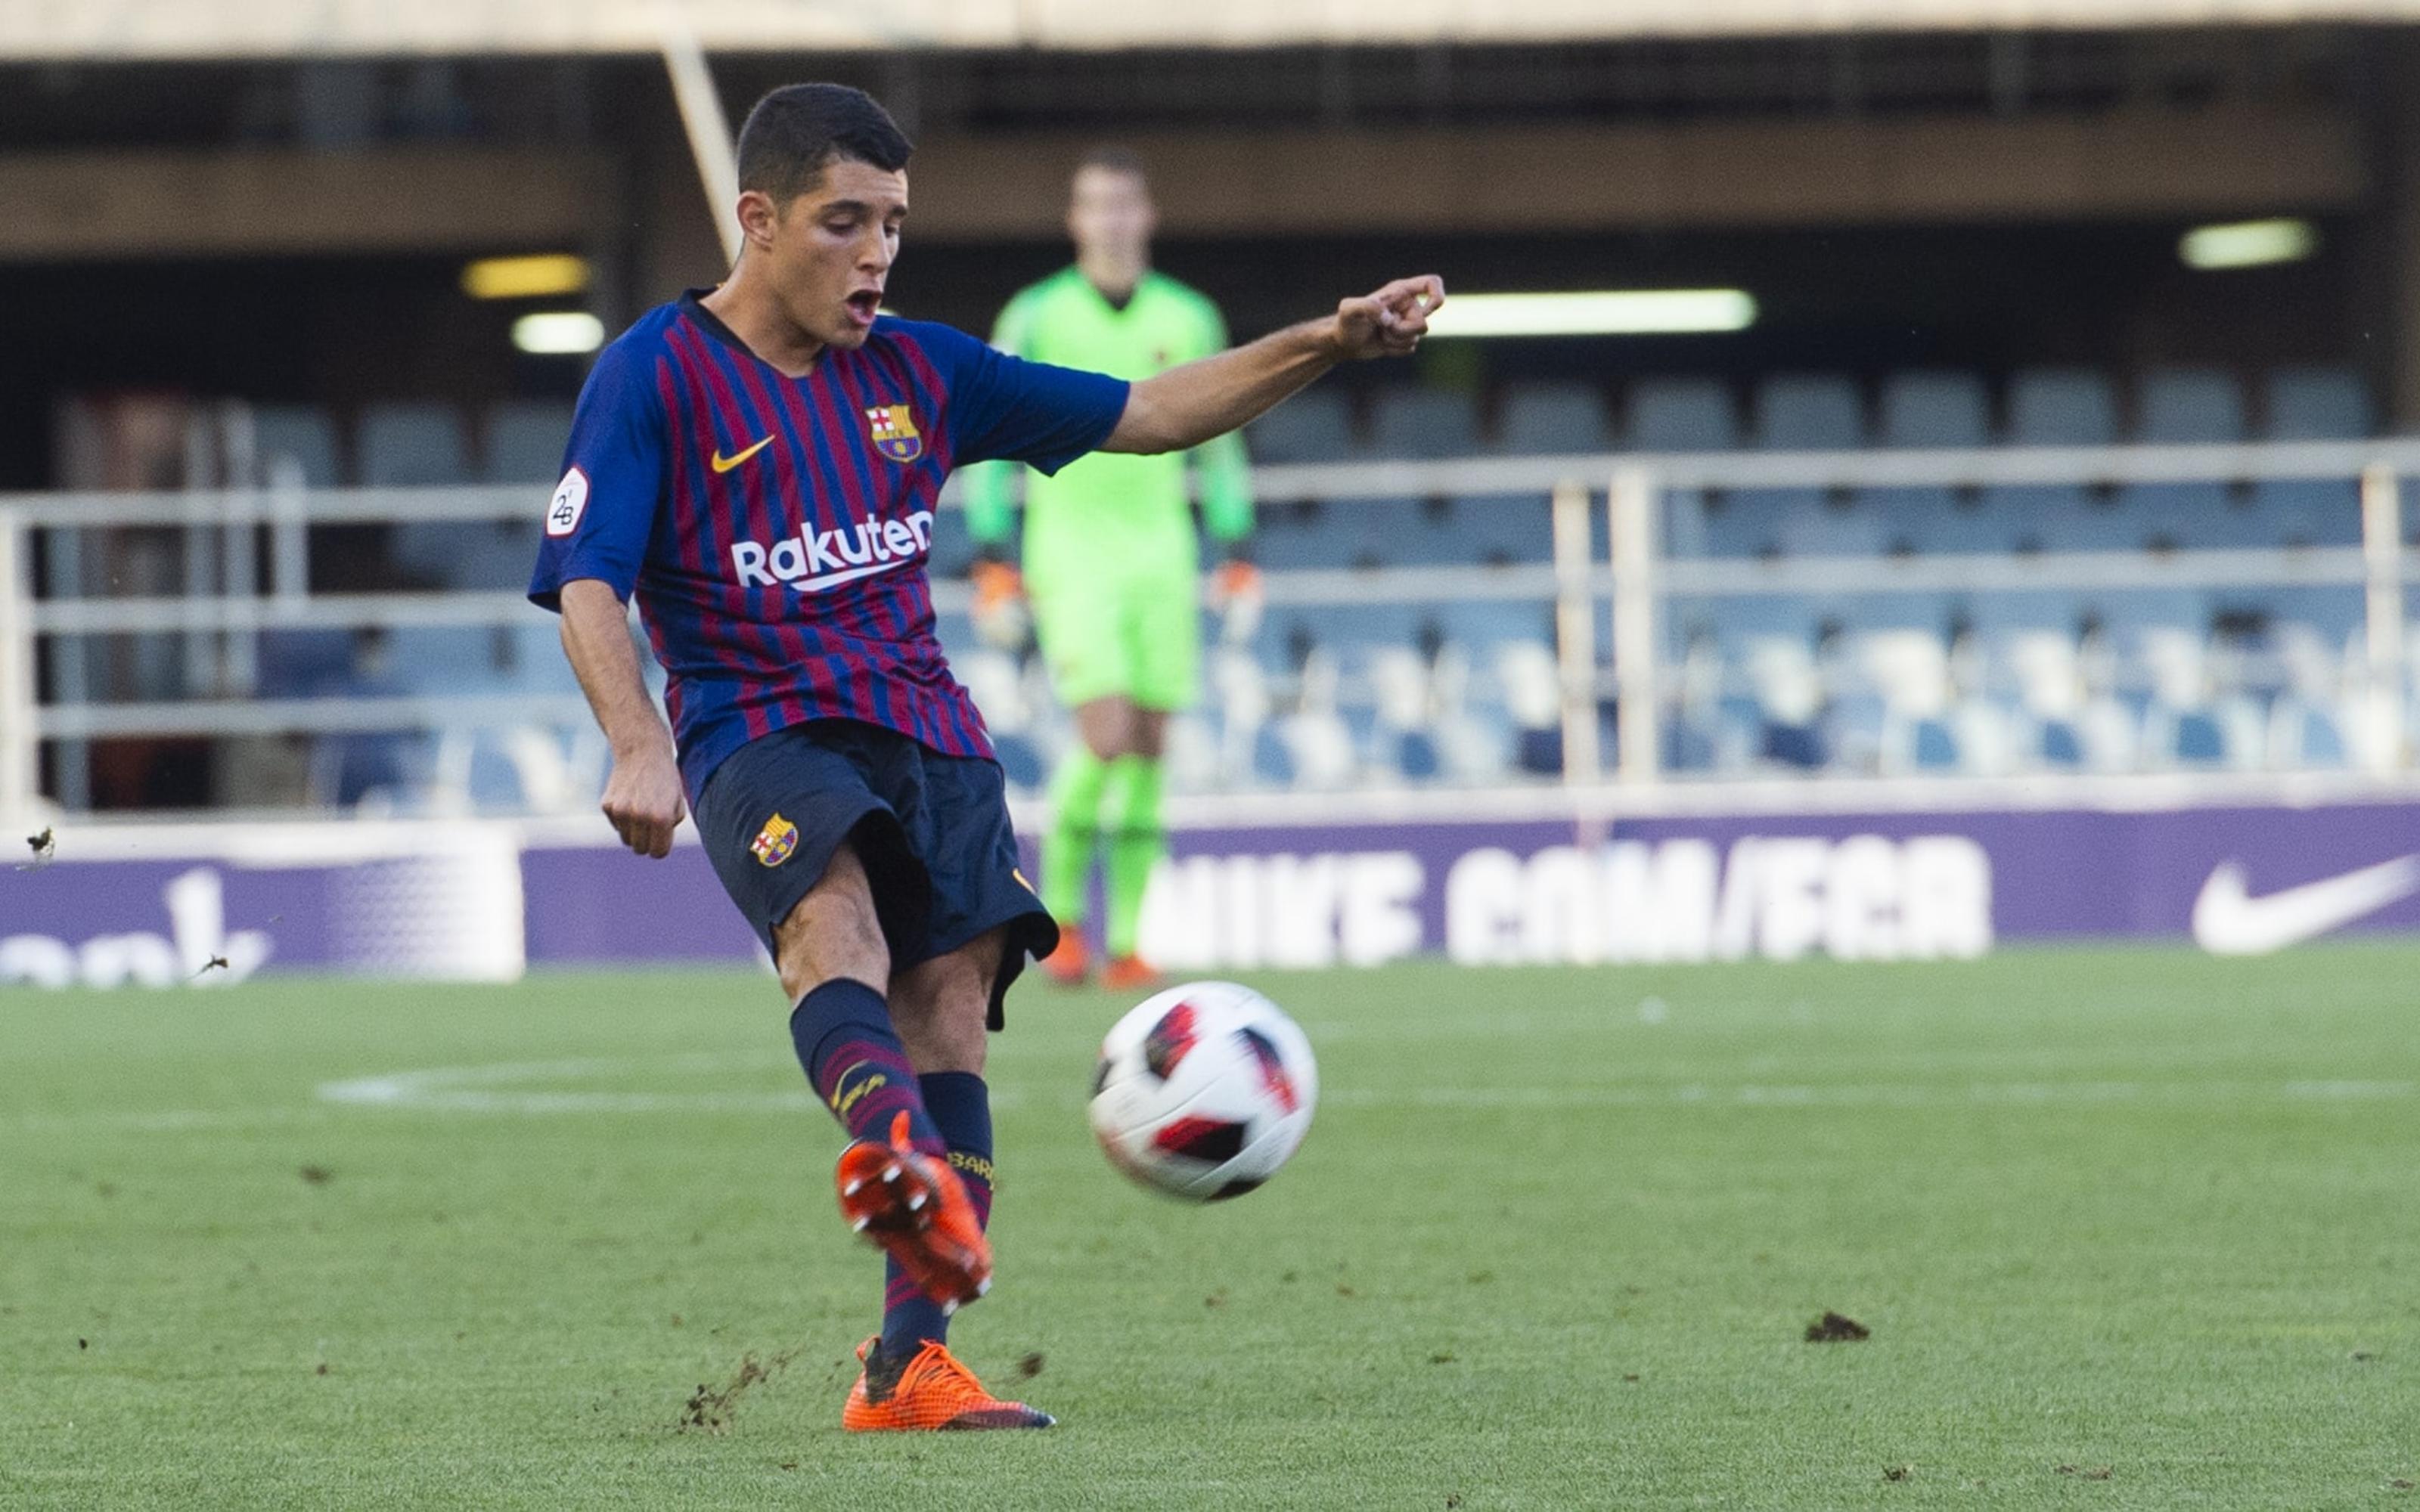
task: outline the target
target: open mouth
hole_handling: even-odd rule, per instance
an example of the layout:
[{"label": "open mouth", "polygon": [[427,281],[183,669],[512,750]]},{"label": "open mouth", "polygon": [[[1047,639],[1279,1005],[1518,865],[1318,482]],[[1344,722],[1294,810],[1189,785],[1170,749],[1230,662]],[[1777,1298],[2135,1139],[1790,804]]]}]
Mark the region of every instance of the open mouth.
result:
[{"label": "open mouth", "polygon": [[879,289],[869,289],[855,292],[848,296],[845,302],[853,317],[861,324],[871,325],[878,314],[881,297]]}]

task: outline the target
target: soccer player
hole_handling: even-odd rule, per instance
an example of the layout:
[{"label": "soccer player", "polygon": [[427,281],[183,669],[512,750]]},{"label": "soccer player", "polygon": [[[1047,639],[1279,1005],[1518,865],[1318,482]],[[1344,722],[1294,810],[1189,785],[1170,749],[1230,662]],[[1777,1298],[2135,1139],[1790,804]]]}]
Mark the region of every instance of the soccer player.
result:
[{"label": "soccer player", "polygon": [[[1015,533],[1010,463],[970,469],[966,481],[970,532],[987,550],[973,571],[979,605],[996,605],[1023,590],[1032,603],[1036,635],[1059,697],[1074,709],[1078,739],[1052,778],[1050,825],[1040,856],[1040,896],[1061,929],[1059,948],[1041,964],[1059,981],[1077,983],[1091,970],[1084,923],[1095,852],[1106,832],[1106,986],[1145,988],[1156,979],[1137,950],[1143,889],[1166,845],[1161,817],[1161,760],[1169,715],[1193,703],[1199,676],[1198,546],[1184,475],[1188,459],[1199,469],[1202,519],[1212,536],[1233,547],[1251,530],[1252,508],[1242,437],[1229,432],[1187,454],[1094,455],[1026,481],[1021,579],[1000,551]],[[1225,324],[1209,299],[1149,266],[1156,212],[1140,159],[1113,147],[1089,154],[1074,174],[1066,223],[1077,263],[1016,295],[999,317],[992,345],[1016,356],[1140,380],[1225,347]],[[1249,563],[1232,555],[1218,576],[1224,597],[1257,592]]]},{"label": "soccer player", "polygon": [[[851,1138],[835,1173],[843,1216],[889,1256],[883,1319],[842,1413],[848,1430],[1047,1427],[1047,1414],[992,1397],[946,1349],[948,1315],[987,1289],[993,1263],[985,1236],[993,1174],[985,1041],[1028,954],[1051,950],[1057,929],[1019,874],[1001,778],[978,714],[936,644],[926,569],[937,495],[952,467],[991,457],[1050,471],[1090,450],[1155,454],[1187,449],[1244,424],[1341,361],[1410,352],[1443,294],[1435,278],[1404,279],[1261,341],[1135,382],[1015,359],[956,331],[879,313],[908,209],[909,144],[872,98],[841,85],[777,88],[754,107],[738,139],[740,255],[725,282],[650,311],[602,353],[580,398],[564,477],[549,502],[530,596],[560,613],[565,648],[614,755],[600,806],[626,845],[661,858],[689,810],[718,877],[773,953],[801,1067]],[[668,682],[669,730],[647,695],[625,618],[632,594]]]}]

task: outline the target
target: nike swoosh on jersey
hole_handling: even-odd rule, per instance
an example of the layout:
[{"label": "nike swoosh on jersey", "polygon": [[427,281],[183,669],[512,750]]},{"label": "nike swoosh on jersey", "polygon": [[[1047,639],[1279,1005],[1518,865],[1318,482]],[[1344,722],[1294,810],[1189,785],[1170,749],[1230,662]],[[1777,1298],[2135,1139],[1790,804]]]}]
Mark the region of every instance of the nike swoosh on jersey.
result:
[{"label": "nike swoosh on jersey", "polygon": [[711,455],[710,464],[716,474],[724,473],[741,465],[769,445],[774,438],[769,435],[728,458],[721,455],[719,450]]},{"label": "nike swoosh on jersey", "polygon": [[2196,898],[2191,920],[2195,939],[2206,951],[2226,956],[2267,953],[2331,932],[2420,890],[2420,856],[2409,856],[2253,899],[2247,892],[2244,868],[2235,860],[2223,861],[2207,878]]}]

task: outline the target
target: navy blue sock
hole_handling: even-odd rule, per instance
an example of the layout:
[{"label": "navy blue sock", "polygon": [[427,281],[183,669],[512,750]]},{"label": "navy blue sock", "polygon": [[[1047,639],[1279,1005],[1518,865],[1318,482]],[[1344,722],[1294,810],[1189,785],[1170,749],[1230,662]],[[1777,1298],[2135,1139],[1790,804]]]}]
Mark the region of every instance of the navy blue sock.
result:
[{"label": "navy blue sock", "polygon": [[833,979],[810,991],[799,1002],[789,1021],[798,1056],[813,1086],[853,1138],[887,1141],[895,1115],[908,1112],[911,1143],[929,1153],[941,1153],[946,1144],[925,1108],[917,1077],[893,1027],[884,997],[870,985],[849,979]]},{"label": "navy blue sock", "polygon": [[[993,1139],[986,1085],[979,1075],[962,1071],[927,1073],[918,1078],[924,1104],[947,1149],[947,1159],[965,1185],[980,1220],[987,1224],[993,1195]],[[887,1269],[885,1308],[882,1332],[883,1352],[888,1356],[915,1352],[923,1341],[946,1341],[949,1318],[893,1264]]]}]

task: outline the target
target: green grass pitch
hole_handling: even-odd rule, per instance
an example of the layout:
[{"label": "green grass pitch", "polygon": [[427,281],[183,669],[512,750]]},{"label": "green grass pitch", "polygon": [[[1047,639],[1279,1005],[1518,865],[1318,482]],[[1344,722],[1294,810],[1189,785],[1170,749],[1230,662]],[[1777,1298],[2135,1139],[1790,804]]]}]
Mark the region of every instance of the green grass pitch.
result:
[{"label": "green grass pitch", "polygon": [[[549,977],[500,990],[275,980],[223,992],[0,996],[0,1506],[1650,1507],[2420,1507],[2420,948],[2350,945],[2243,964],[2167,951],[2009,952],[1978,964],[1465,972],[1434,964],[1357,974],[1252,978],[1304,1022],[1323,1059],[1324,1099],[1303,1153],[1270,1187],[1232,1204],[1190,1209],[1125,1186],[1094,1149],[1081,1117],[1094,1047],[1123,1002],[1023,986],[993,1054],[1001,1163],[996,1291],[960,1319],[955,1343],[990,1381],[1061,1414],[1053,1433],[847,1439],[836,1420],[879,1286],[876,1260],[841,1230],[827,1179],[838,1134],[805,1097],[771,982],[741,974]],[[1833,1308],[1871,1328],[1864,1342],[1807,1343],[1806,1325]]]}]

